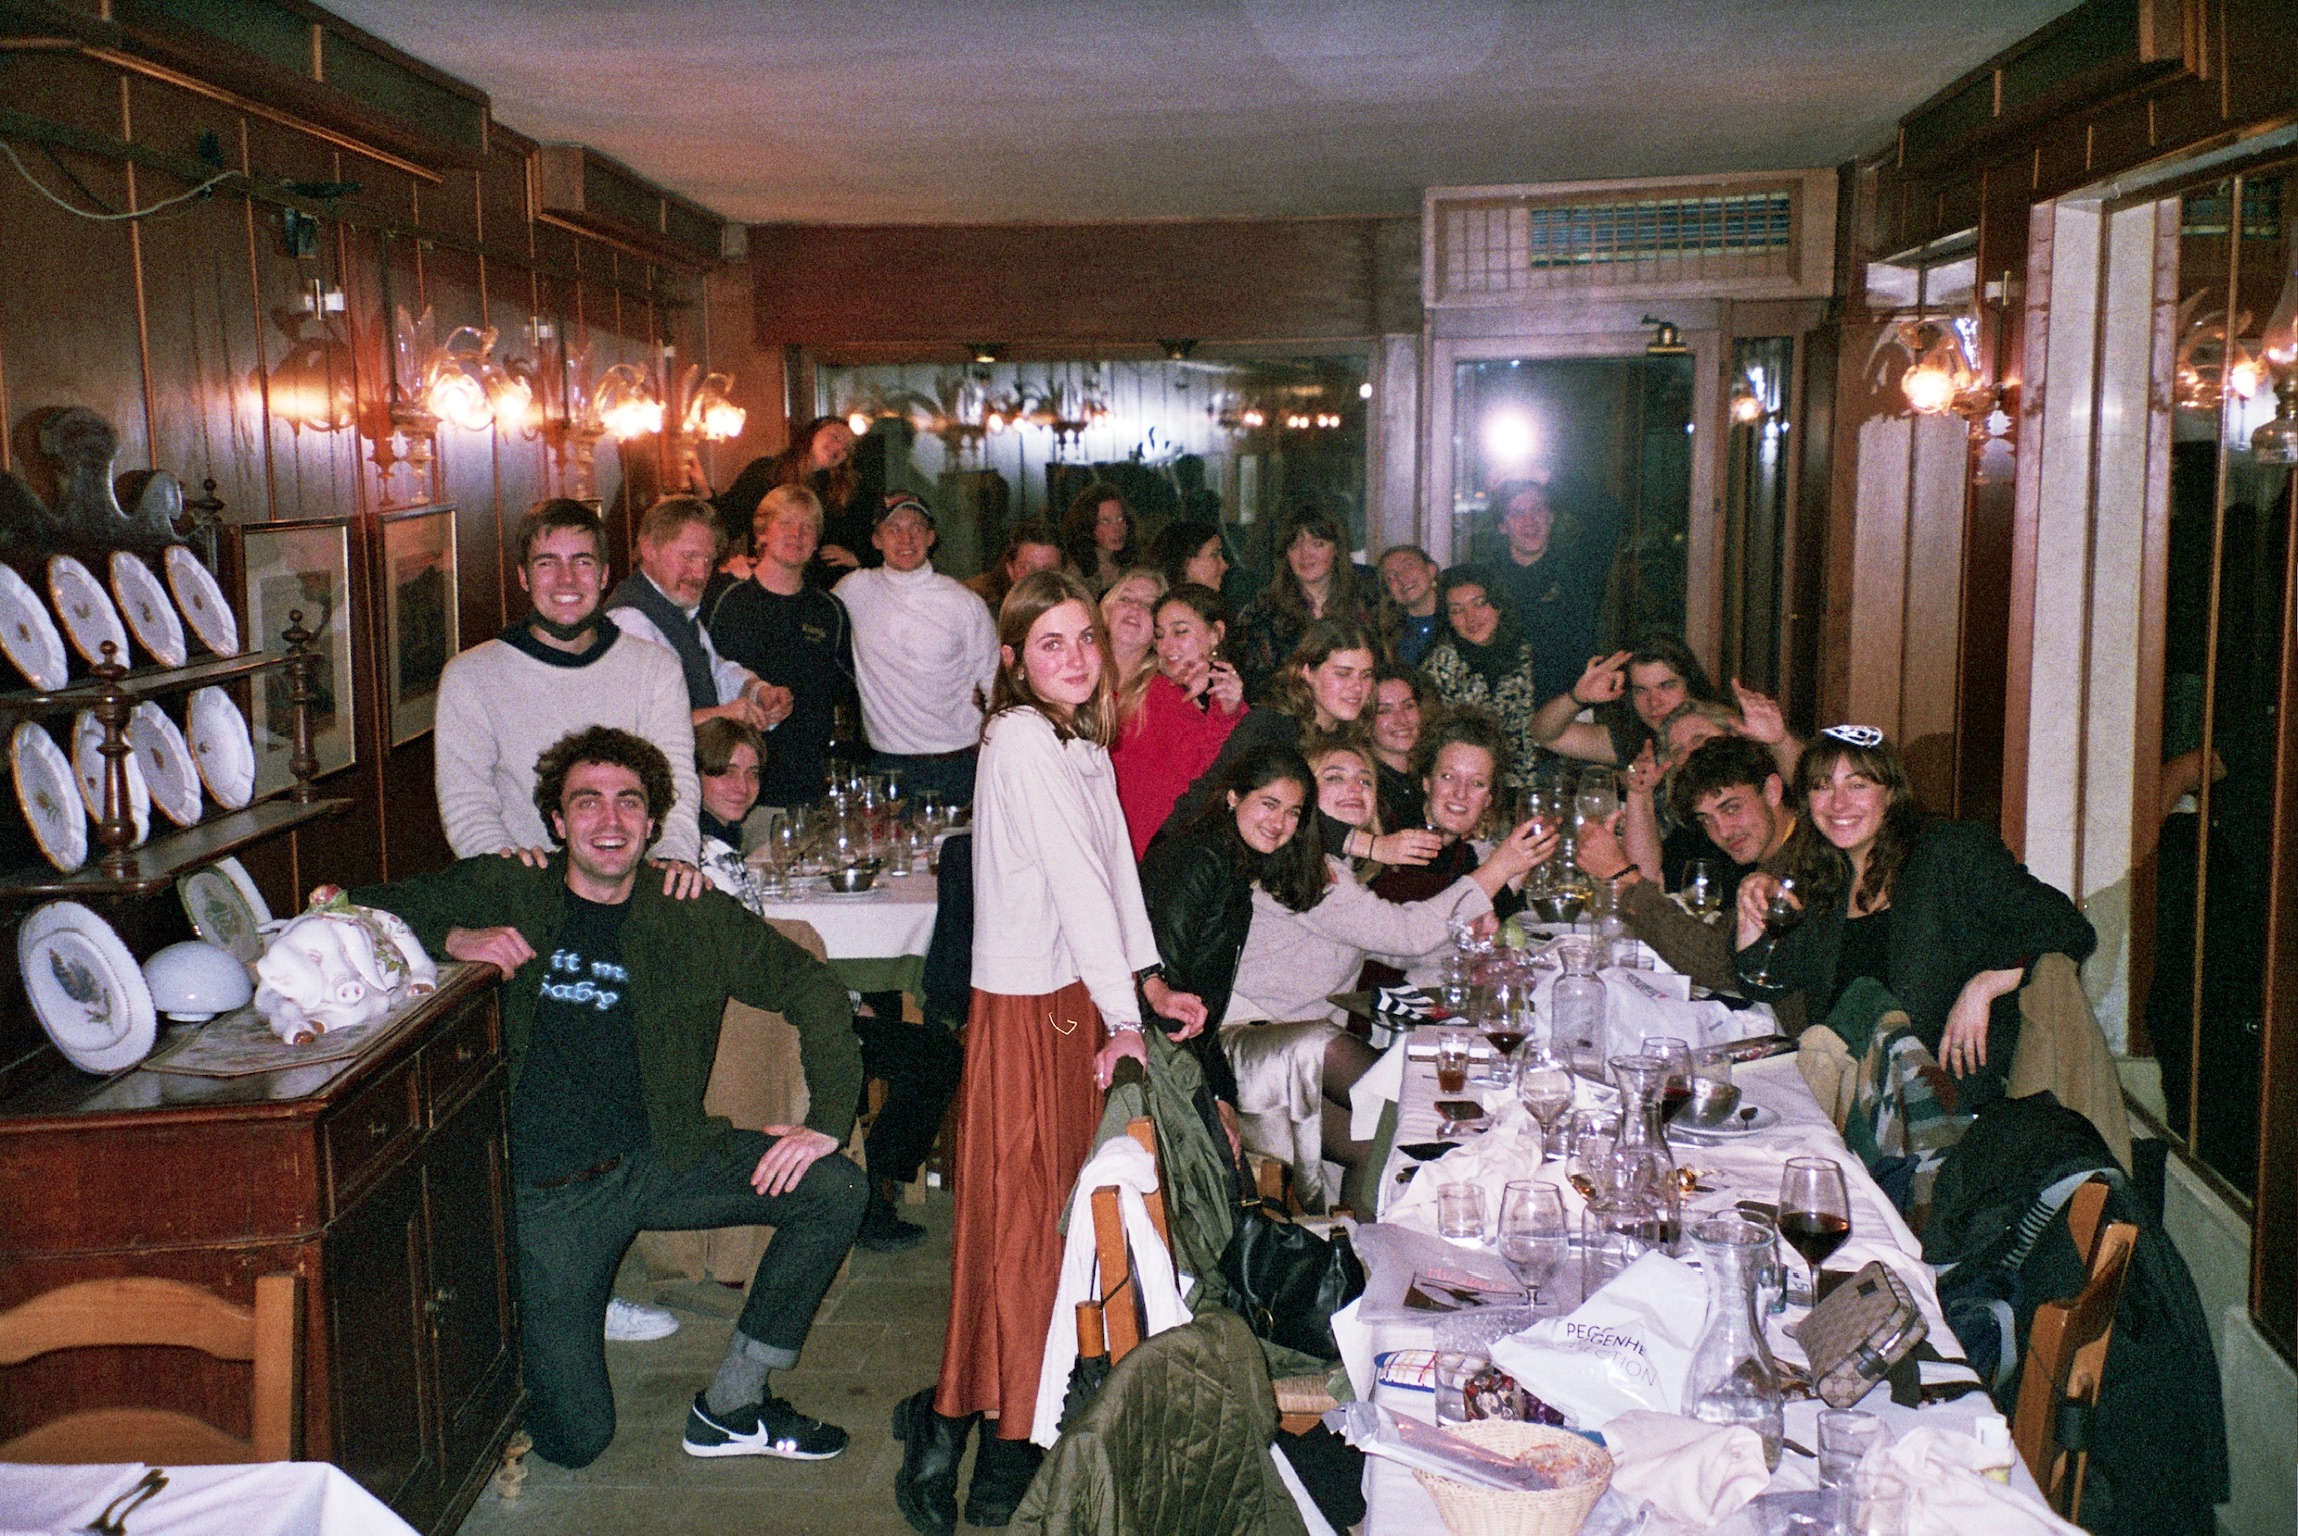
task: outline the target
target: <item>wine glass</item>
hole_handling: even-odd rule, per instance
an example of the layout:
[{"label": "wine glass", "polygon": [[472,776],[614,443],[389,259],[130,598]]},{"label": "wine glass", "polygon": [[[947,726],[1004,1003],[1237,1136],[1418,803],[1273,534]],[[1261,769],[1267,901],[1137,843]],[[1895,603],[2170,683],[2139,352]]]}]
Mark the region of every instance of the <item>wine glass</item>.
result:
[{"label": "wine glass", "polygon": [[1568,1065],[1551,1051],[1534,1044],[1529,1050],[1520,1067],[1517,1086],[1519,1101],[1540,1126],[1543,1160],[1547,1153],[1547,1144],[1559,1119],[1571,1108],[1576,1091]]},{"label": "wine glass", "polygon": [[1804,912],[1797,900],[1797,883],[1793,877],[1784,876],[1779,878],[1776,889],[1767,902],[1764,915],[1764,933],[1770,944],[1762,961],[1753,974],[1746,978],[1750,986],[1771,986],[1770,965],[1776,954],[1777,941],[1800,922]]},{"label": "wine glass", "polygon": [[1616,775],[1612,769],[1590,768],[1583,771],[1580,777],[1574,807],[1579,823],[1584,824],[1607,822],[1619,808]]},{"label": "wine glass", "polygon": [[1681,896],[1686,911],[1705,922],[1721,911],[1723,896],[1722,873],[1716,861],[1708,859],[1692,859],[1685,863]]},{"label": "wine glass", "polygon": [[1817,1299],[1817,1274],[1822,1263],[1848,1240],[1852,1229],[1846,1182],[1840,1164],[1822,1157],[1792,1157],[1783,1168],[1778,1224],[1780,1235],[1804,1258],[1811,1277],[1811,1297]]},{"label": "wine glass", "polygon": [[1512,1058],[1527,1036],[1517,1008],[1519,983],[1511,975],[1496,975],[1485,985],[1480,1026],[1483,1036],[1493,1049],[1494,1056],[1485,1080],[1493,1086],[1506,1086],[1511,1082]]},{"label": "wine glass", "polygon": [[1519,1282],[1526,1286],[1532,1306],[1540,1305],[1540,1289],[1562,1265],[1569,1247],[1565,1209],[1559,1189],[1527,1179],[1505,1184],[1497,1232],[1497,1251]]}]

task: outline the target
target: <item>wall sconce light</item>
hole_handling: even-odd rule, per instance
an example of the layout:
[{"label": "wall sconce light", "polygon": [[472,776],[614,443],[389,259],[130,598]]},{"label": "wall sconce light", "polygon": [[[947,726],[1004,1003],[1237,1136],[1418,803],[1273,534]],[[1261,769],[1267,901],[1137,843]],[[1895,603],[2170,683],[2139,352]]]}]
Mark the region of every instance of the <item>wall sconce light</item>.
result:
[{"label": "wall sconce light", "polygon": [[1676,324],[1647,314],[1641,318],[1640,324],[1655,327],[1653,337],[1646,343],[1645,352],[1651,356],[1674,356],[1686,354],[1689,349],[1682,340],[1680,330]]},{"label": "wall sconce light", "polygon": [[867,412],[858,409],[847,415],[846,424],[853,435],[858,439],[867,435],[874,423],[874,418]]},{"label": "wall sconce light", "polygon": [[2290,268],[2275,307],[2260,338],[2259,363],[2274,376],[2277,406],[2275,415],[2252,433],[2251,452],[2255,463],[2273,465],[2298,465],[2298,245],[2293,245]]},{"label": "wall sconce light", "polygon": [[965,344],[974,362],[983,365],[993,364],[1001,360],[1006,349],[1006,344],[989,342],[970,342]]},{"label": "wall sconce light", "polygon": [[1906,360],[1897,385],[1907,408],[1919,415],[1937,415],[1951,410],[1976,423],[1994,412],[1999,402],[1999,390],[1985,381],[1974,364],[1971,342],[1958,321],[1945,318],[1915,318],[1898,322],[1884,330],[1871,357],[1870,367],[1887,352],[1897,350]]},{"label": "wall sconce light", "polygon": [[683,420],[685,435],[694,440],[717,442],[728,441],[740,435],[746,423],[747,412],[728,397],[734,380],[727,374],[711,373],[702,377],[698,387],[694,379],[700,365],[690,365],[682,385],[688,401]]},{"label": "wall sconce light", "polygon": [[1177,362],[1185,361],[1191,354],[1198,343],[1195,338],[1160,339],[1157,344],[1168,361]]},{"label": "wall sconce light", "polygon": [[1751,380],[1744,375],[1734,382],[1729,396],[1728,409],[1730,419],[1736,426],[1752,426],[1761,422],[1768,413],[1765,402]]},{"label": "wall sconce light", "polygon": [[592,412],[598,424],[619,442],[627,442],[663,431],[665,405],[653,395],[646,373],[635,364],[621,363],[608,368],[601,376],[592,400]]}]

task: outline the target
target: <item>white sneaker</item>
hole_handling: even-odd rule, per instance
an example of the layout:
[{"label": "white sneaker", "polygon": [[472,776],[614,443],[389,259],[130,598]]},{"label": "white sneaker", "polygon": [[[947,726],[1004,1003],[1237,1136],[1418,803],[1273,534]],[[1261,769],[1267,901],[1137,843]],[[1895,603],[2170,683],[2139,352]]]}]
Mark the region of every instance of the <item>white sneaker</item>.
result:
[{"label": "white sneaker", "polygon": [[649,1341],[667,1337],[677,1332],[680,1326],[678,1320],[667,1310],[615,1297],[610,1299],[605,1316],[605,1335],[608,1340],[628,1342]]}]

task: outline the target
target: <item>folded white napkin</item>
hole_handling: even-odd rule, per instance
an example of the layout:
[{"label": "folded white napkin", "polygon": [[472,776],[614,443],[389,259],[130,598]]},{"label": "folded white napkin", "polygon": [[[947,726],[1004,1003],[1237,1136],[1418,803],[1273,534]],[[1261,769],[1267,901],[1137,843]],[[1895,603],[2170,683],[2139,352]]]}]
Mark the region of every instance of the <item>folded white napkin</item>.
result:
[{"label": "folded white napkin", "polygon": [[1891,1446],[1871,1454],[1870,1467],[1880,1463],[1907,1487],[1906,1536],[2078,1536],[2079,1528],[2063,1520],[2030,1495],[1987,1477],[1978,1469],[1984,1454],[1974,1436],[1931,1426],[1918,1426],[1907,1431]]},{"label": "folded white napkin", "polygon": [[[1386,1200],[1381,1212],[1381,1221],[1436,1234],[1438,1192],[1442,1184],[1472,1182],[1484,1190],[1488,1232],[1496,1222],[1502,1192],[1508,1181],[1533,1178],[1542,1168],[1536,1123],[1511,1099],[1503,1102],[1497,1094],[1483,1099],[1492,1115],[1492,1128],[1465,1141],[1439,1159],[1421,1165],[1412,1182]],[[1551,1182],[1560,1182],[1562,1171],[1560,1166]]]},{"label": "folded white napkin", "polygon": [[1703,1531],[1729,1516],[1766,1489],[1770,1481],[1760,1437],[1751,1428],[1709,1424],[1674,1415],[1632,1410],[1613,1417],[1602,1431],[1614,1463],[1612,1488],[1627,1498],[1645,1503],[1672,1521]]},{"label": "folded white napkin", "polygon": [[1408,1032],[1400,1035],[1375,1064],[1364,1073],[1350,1089],[1351,1112],[1350,1133],[1352,1141],[1369,1141],[1376,1135],[1382,1111],[1386,1104],[1401,1098],[1409,1036]]}]

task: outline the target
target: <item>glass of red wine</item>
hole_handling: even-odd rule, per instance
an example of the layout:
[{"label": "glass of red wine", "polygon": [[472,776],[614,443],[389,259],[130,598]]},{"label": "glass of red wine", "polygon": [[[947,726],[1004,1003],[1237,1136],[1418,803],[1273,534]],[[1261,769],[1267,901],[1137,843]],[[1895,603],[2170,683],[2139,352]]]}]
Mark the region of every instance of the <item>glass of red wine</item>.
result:
[{"label": "glass of red wine", "polygon": [[1783,1170],[1778,1219],[1779,1234],[1803,1257],[1811,1274],[1811,1297],[1817,1302],[1817,1275],[1822,1264],[1850,1238],[1851,1225],[1847,1188],[1842,1168],[1834,1160],[1818,1157],[1790,1158]]},{"label": "glass of red wine", "polygon": [[1764,915],[1764,934],[1770,945],[1756,971],[1746,979],[1751,986],[1771,986],[1770,965],[1776,954],[1777,941],[1798,924],[1804,914],[1798,898],[1797,883],[1793,877],[1783,876],[1778,879],[1776,888],[1767,902]]},{"label": "glass of red wine", "polygon": [[1659,1107],[1663,1126],[1670,1123],[1690,1104],[1692,1096],[1692,1057],[1688,1043],[1676,1037],[1647,1037],[1643,1043],[1641,1055],[1664,1062],[1666,1070],[1659,1083]]}]

